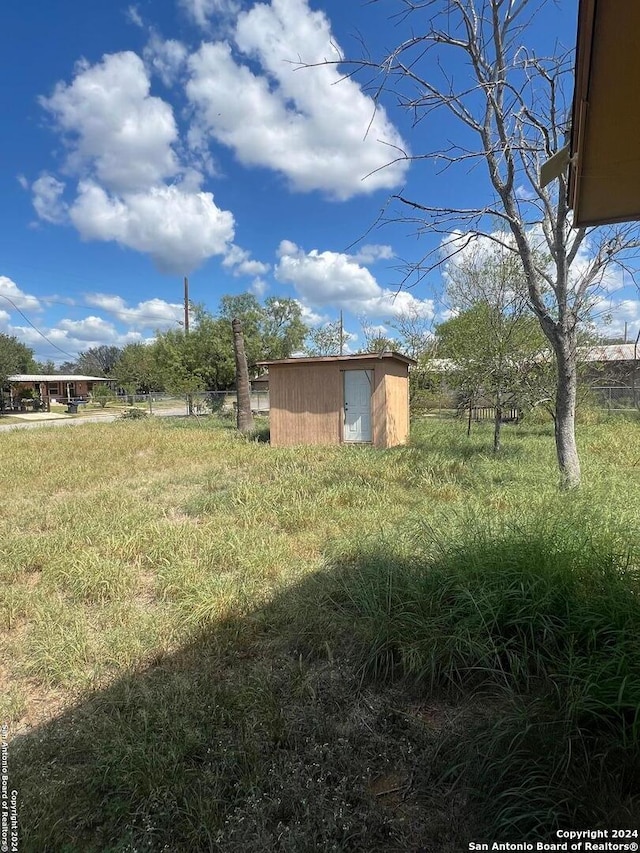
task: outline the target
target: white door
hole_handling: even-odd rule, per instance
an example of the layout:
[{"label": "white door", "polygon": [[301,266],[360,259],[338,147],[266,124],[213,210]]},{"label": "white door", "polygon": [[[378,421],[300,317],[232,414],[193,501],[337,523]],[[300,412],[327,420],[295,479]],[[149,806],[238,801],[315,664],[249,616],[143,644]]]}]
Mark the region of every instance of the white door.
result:
[{"label": "white door", "polygon": [[371,402],[373,378],[373,372],[365,370],[346,370],[344,374],[344,407],[345,411],[343,440],[354,442],[368,442],[372,441],[371,416]]}]

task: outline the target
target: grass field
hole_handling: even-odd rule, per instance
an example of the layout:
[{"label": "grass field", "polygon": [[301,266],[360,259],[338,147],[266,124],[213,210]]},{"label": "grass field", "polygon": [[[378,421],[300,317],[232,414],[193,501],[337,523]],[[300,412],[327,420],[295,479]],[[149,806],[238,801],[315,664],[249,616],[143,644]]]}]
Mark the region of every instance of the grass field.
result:
[{"label": "grass field", "polygon": [[5,433],[0,437],[1,493],[0,717],[10,723],[9,786],[18,789],[22,851],[62,851],[459,851],[473,837],[547,837],[553,827],[638,826],[640,783],[640,607],[638,565],[640,494],[640,423],[616,420],[579,427],[585,486],[577,494],[559,494],[550,426],[506,427],[501,457],[493,459],[489,425],[466,439],[463,423],[428,418],[414,428],[411,446],[381,452],[362,447],[274,449],[262,441],[244,439],[222,420],[197,419],[134,421]]}]

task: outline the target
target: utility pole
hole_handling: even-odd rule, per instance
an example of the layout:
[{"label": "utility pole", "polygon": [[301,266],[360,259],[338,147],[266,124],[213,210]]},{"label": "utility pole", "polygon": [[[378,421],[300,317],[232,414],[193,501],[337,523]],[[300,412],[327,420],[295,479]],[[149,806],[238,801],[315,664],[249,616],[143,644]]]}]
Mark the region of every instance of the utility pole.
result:
[{"label": "utility pole", "polygon": [[343,312],[344,311],[340,310],[340,354],[342,357],[343,353],[344,330],[343,323]]},{"label": "utility pole", "polygon": [[184,276],[184,321],[185,335],[188,335],[189,331],[189,286],[188,277]]},{"label": "utility pole", "polygon": [[[189,286],[188,277],[184,276],[184,321],[185,339],[189,333]],[[193,415],[193,398],[191,394],[187,394],[187,415]]]}]

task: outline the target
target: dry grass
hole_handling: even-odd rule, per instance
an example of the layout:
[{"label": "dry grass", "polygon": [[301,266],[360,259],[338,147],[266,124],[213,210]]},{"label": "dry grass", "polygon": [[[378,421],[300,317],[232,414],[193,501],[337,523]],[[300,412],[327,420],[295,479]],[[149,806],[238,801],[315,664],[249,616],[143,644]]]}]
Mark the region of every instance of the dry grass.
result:
[{"label": "dry grass", "polygon": [[[128,422],[4,433],[0,442],[3,488],[0,498],[1,583],[0,650],[4,683],[0,683],[0,716],[10,723],[22,805],[23,850],[322,850],[388,850],[456,850],[471,826],[462,795],[434,787],[423,765],[435,741],[452,726],[446,702],[396,687],[362,687],[353,634],[324,601],[333,563],[353,545],[374,539],[403,544],[403,530],[425,521],[442,531],[462,531],[467,517],[526,518],[563,512],[563,497],[556,492],[553,449],[548,426],[506,430],[505,453],[495,461],[488,452],[491,436],[481,430],[467,442],[462,425],[430,419],[415,431],[412,446],[382,452],[364,448],[306,448],[274,450],[263,442],[244,440],[226,423],[214,419]],[[587,487],[571,499],[575,515],[594,518],[594,506],[602,505],[597,524],[602,532],[636,518],[640,507],[640,439],[636,423],[586,427],[582,439]]]}]

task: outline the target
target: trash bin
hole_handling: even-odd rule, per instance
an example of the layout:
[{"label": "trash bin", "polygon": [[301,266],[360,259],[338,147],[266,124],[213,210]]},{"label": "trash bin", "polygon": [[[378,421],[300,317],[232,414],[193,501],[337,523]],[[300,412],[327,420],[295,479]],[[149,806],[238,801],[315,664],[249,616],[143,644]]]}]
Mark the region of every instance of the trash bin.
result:
[{"label": "trash bin", "polygon": [[78,412],[78,406],[77,402],[71,401],[72,402],[68,402],[67,406],[66,413],[75,414],[79,413]]}]

